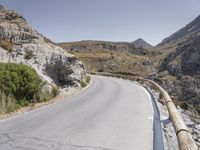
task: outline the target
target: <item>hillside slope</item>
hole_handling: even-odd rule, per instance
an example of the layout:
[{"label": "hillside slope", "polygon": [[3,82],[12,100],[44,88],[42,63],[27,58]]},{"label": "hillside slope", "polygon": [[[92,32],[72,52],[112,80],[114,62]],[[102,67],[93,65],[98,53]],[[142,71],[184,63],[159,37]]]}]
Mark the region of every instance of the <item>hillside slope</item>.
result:
[{"label": "hillside slope", "polygon": [[163,40],[163,42],[159,44],[156,48],[161,51],[165,50],[164,51],[163,59],[160,61],[159,74],[163,75],[163,79],[167,75],[173,76],[173,82],[170,81],[167,83],[171,82],[170,87],[170,91],[173,96],[181,103],[183,107],[192,111],[196,111],[200,113],[200,57],[200,15],[197,18],[180,30],[167,38]]},{"label": "hillside slope", "polygon": [[155,66],[152,57],[153,54],[147,50],[143,48],[137,48],[134,44],[127,42],[119,42],[97,41],[81,41],[79,42],[61,43],[57,44],[59,45],[65,49],[66,51],[71,52],[77,56],[85,63],[87,68],[89,72],[101,71],[108,72],[118,72],[137,75],[142,76],[147,76],[151,74],[156,72]]},{"label": "hillside slope", "polygon": [[192,21],[184,27],[179,30],[173,34],[166,38],[159,44],[155,47],[162,49],[163,50],[168,50],[172,49],[173,50],[178,47],[183,45],[194,38],[196,38],[200,36],[200,15],[197,17]]}]

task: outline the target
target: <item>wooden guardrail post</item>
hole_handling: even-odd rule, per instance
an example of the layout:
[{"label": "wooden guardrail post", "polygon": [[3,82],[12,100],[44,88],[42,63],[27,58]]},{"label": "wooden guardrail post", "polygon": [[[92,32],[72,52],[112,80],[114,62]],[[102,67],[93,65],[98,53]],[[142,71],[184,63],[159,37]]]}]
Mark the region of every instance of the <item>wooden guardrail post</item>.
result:
[{"label": "wooden guardrail post", "polygon": [[167,92],[159,85],[153,81],[145,79],[148,83],[149,82],[156,86],[161,92],[165,100],[166,105],[169,113],[169,115],[174,127],[178,141],[180,150],[197,150],[198,147],[197,146],[194,141],[190,132],[186,126],[180,114],[177,110],[171,98]]}]

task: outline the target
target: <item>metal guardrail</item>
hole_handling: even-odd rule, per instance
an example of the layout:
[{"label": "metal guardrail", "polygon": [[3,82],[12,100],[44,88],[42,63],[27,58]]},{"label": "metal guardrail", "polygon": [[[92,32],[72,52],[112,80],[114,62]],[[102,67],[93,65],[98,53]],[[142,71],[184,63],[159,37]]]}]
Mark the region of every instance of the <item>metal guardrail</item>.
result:
[{"label": "metal guardrail", "polygon": [[[129,76],[129,79],[137,81],[143,83],[149,83],[152,87],[153,88],[159,90],[163,97],[169,113],[169,116],[173,124],[175,130],[179,145],[180,150],[197,150],[198,148],[194,141],[190,132],[186,126],[180,114],[177,110],[171,98],[167,92],[158,84],[155,82],[151,80],[140,77],[134,76]],[[115,77],[127,77],[127,76],[119,74],[103,73],[95,73],[98,75],[110,76]]]}]

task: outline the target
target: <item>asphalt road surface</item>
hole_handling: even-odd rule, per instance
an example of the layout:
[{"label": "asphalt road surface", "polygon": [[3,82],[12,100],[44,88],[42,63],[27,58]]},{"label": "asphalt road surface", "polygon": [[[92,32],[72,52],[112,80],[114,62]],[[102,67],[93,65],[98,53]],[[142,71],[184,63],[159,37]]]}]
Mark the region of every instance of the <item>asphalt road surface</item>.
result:
[{"label": "asphalt road surface", "polygon": [[154,120],[154,112],[150,94],[142,87],[132,82],[120,79],[106,77],[92,76],[93,82],[89,88],[71,97],[56,103],[45,106],[27,113],[3,120],[0,120],[0,150],[153,150],[154,132],[153,128]]}]

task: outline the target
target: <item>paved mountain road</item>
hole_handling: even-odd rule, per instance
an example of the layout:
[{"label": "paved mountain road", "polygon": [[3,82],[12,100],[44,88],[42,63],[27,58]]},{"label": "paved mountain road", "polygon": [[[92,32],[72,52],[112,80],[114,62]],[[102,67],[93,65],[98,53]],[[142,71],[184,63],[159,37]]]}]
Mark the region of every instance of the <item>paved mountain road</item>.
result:
[{"label": "paved mountain road", "polygon": [[18,116],[0,121],[0,150],[153,150],[153,120],[154,112],[150,94],[142,87],[132,82],[120,79],[97,76],[92,76],[93,80],[93,84],[86,90],[65,100],[49,105],[40,108]]}]

